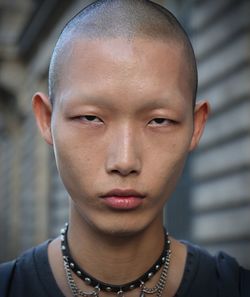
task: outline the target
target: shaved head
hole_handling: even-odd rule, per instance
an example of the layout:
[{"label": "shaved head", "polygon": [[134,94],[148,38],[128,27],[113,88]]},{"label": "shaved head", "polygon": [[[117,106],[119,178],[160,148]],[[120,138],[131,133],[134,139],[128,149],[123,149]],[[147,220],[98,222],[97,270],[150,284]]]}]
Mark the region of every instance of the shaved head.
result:
[{"label": "shaved head", "polygon": [[190,88],[192,88],[193,100],[193,104],[195,103],[197,88],[197,71],[196,62],[192,46],[188,37],[185,31],[173,14],[163,7],[153,2],[146,0],[98,0],[83,9],[76,15],[65,25],[54,49],[51,60],[49,70],[49,96],[52,103],[54,102],[58,85],[60,81],[60,77],[66,75],[61,69],[63,62],[63,56],[66,50],[73,46],[75,41],[79,39],[93,40],[94,39],[124,38],[131,42],[137,37],[155,40],[160,40],[170,44],[173,43],[183,48],[184,55],[189,71],[189,77],[182,78],[190,81]]}]

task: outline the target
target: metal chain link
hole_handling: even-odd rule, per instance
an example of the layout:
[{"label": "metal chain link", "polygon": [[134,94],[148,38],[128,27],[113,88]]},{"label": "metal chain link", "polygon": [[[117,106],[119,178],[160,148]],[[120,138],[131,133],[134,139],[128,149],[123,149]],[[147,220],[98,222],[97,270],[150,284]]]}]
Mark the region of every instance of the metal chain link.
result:
[{"label": "metal chain link", "polygon": [[156,297],[161,297],[162,295],[162,293],[166,285],[167,281],[168,272],[170,261],[171,255],[171,251],[170,248],[166,257],[162,272],[161,273],[160,278],[156,285],[152,288],[147,288],[144,284],[142,285],[141,294],[142,296],[142,293],[149,294],[153,294],[157,293]]},{"label": "metal chain link", "polygon": [[77,296],[88,297],[92,296],[94,297],[98,297],[99,295],[100,290],[99,288],[95,288],[93,291],[87,292],[80,290],[77,286],[72,275],[71,270],[67,261],[64,260],[64,266],[67,280],[69,287],[71,290],[73,297],[79,297]]},{"label": "metal chain link", "polygon": [[[171,257],[171,249],[169,249],[167,254],[159,280],[156,285],[152,288],[148,288],[145,286],[143,282],[142,282],[141,286],[141,290],[140,297],[144,297],[146,293],[147,294],[155,294],[156,292],[156,297],[161,297],[167,282],[168,271]],[[100,288],[96,288],[92,291],[88,292],[83,291],[78,288],[75,282],[68,262],[67,259],[64,259],[64,266],[67,280],[69,287],[71,290],[73,297],[79,297],[77,296],[88,297],[99,297]],[[125,296],[123,291],[120,291],[117,293],[117,297]]]}]

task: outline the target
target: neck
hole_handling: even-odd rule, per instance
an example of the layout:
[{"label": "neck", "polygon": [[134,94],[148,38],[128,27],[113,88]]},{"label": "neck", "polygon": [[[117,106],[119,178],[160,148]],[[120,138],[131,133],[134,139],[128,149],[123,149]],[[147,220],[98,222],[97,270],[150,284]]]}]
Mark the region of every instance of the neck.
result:
[{"label": "neck", "polygon": [[97,230],[84,221],[82,217],[78,214],[76,210],[72,209],[69,224],[68,237],[69,245],[72,256],[80,267],[96,278],[108,283],[117,284],[127,283],[137,278],[150,268],[157,259],[161,253],[164,245],[164,236],[162,222],[160,219],[153,223],[143,230],[134,234],[120,236],[104,233]]}]

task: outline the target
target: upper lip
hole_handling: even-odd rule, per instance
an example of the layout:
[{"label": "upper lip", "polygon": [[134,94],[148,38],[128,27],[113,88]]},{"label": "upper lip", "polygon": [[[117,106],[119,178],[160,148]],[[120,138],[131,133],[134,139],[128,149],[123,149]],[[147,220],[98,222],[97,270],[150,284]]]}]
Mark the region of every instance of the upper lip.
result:
[{"label": "upper lip", "polygon": [[145,196],[146,195],[132,189],[114,189],[108,192],[103,195],[101,195],[102,198],[115,196],[120,197],[133,197],[144,198]]}]

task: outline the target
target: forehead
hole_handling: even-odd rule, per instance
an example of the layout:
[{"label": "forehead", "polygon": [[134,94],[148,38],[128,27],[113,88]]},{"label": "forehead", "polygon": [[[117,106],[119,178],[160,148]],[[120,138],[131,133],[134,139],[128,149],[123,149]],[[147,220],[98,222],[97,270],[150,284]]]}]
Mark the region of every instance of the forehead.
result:
[{"label": "forehead", "polygon": [[180,101],[189,96],[191,101],[192,93],[188,79],[189,71],[186,61],[183,54],[183,47],[178,43],[172,40],[166,41],[151,39],[136,38],[132,40],[128,40],[123,38],[103,39],[78,39],[68,42],[64,48],[63,54],[61,60],[58,91],[59,97],[64,98],[75,96],[82,93],[92,96],[99,97],[106,97],[127,98],[135,98],[140,95],[154,99],[161,96],[173,96]]}]

